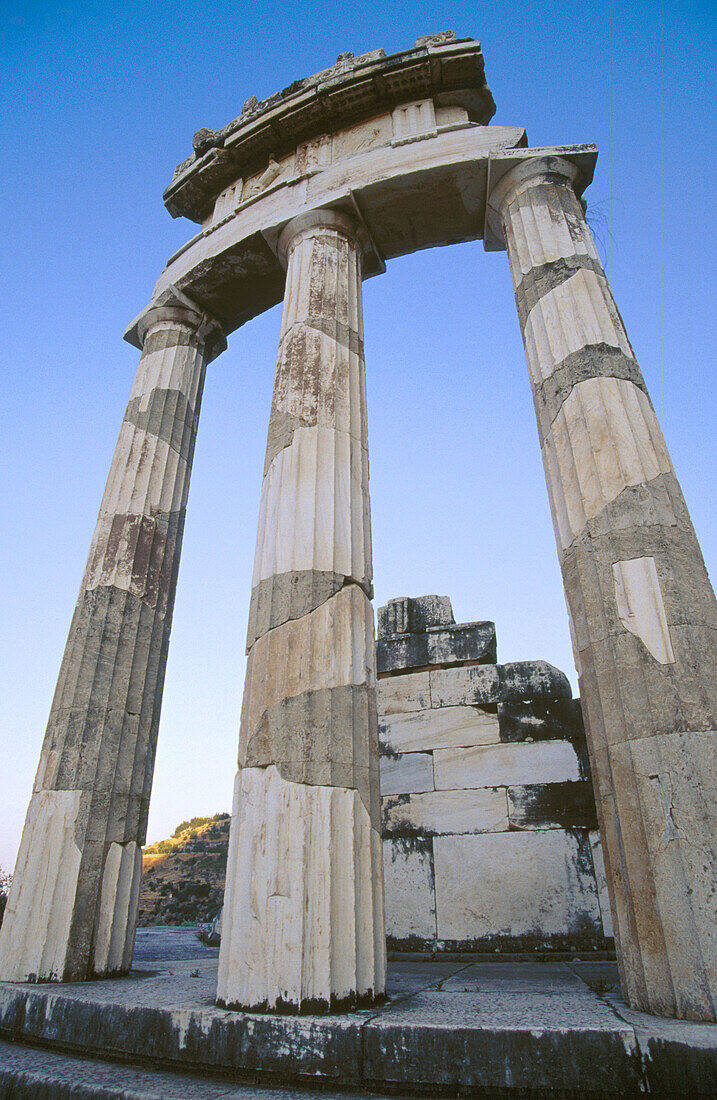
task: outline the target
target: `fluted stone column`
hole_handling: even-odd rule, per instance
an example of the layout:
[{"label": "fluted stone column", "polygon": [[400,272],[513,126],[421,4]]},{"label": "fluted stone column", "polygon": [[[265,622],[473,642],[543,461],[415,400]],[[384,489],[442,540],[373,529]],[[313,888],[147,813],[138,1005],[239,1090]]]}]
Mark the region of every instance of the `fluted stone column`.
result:
[{"label": "fluted stone column", "polygon": [[192,459],[206,364],[225,344],[215,324],[191,309],[166,306],[148,311],[141,332],[143,351],[110,470],[58,680],[0,938],[0,980],[78,980],[128,971],[131,964],[141,872],[141,847],[144,843],[168,644]]},{"label": "fluted stone column", "polygon": [[293,219],[280,238],[279,253],[288,270],[267,448],[248,633],[248,653],[219,960],[218,1002],[231,1007],[307,1012],[346,1007],[382,996],[385,984],[385,950],[379,805],[374,631],[371,597],[371,555],[359,228],[348,216],[322,210]]},{"label": "fluted stone column", "polygon": [[493,189],[488,210],[492,230],[505,239],[524,338],[578,668],[609,881],[623,991],[631,1006],[653,1013],[705,1021],[714,1020],[717,1001],[717,609],[701,552],[650,400],[573,186],[578,171],[564,159],[544,156],[514,168]]}]

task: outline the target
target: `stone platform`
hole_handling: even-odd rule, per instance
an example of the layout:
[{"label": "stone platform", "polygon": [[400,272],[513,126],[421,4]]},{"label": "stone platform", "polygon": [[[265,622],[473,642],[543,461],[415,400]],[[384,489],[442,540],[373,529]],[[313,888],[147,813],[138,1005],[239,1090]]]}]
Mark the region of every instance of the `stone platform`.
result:
[{"label": "stone platform", "polygon": [[133,973],[128,979],[59,985],[0,985],[0,1098],[15,1097],[282,1097],[318,1095],[537,1097],[688,1097],[717,1095],[717,1025],[680,1023],[630,1011],[621,1000],[614,961],[592,958],[511,959],[476,956],[424,958],[396,957],[389,964],[389,1000],[383,1007],[333,1016],[290,1017],[230,1012],[215,1007],[217,949],[202,945],[193,929],[145,929],[138,932]]}]

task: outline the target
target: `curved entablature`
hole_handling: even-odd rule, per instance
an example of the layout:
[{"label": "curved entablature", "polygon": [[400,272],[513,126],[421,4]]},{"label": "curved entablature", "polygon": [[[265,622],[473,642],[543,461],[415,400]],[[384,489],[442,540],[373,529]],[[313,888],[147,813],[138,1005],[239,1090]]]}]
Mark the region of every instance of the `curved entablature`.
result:
[{"label": "curved entablature", "polygon": [[381,49],[357,58],[343,53],[332,68],[300,81],[265,101],[248,100],[241,116],[220,131],[197,131],[194,157],[179,166],[164,198],[171,213],[202,219],[201,230],[171,257],[156,284],[150,304],[128,328],[124,338],[140,348],[143,322],[148,309],[190,300],[198,311],[215,319],[225,335],[280,301],[284,293],[285,271],[276,251],[281,232],[290,221],[311,211],[333,210],[357,220],[367,244],[362,261],[362,279],[383,272],[386,260],[429,247],[484,238],[487,250],[505,247],[487,215],[489,195],[503,174],[524,160],[548,156],[565,158],[576,167],[575,189],[579,195],[591,180],[597,151],[590,145],[529,150],[523,128],[486,125],[496,109],[485,79],[480,43],[445,32],[417,40],[413,49],[387,57]]},{"label": "curved entablature", "polygon": [[[240,180],[220,194],[201,231],[170,259],[155,286],[151,306],[174,302],[177,290],[197,304],[199,310],[216,318],[226,335],[283,299],[285,274],[277,255],[277,243],[284,226],[294,218],[313,209],[335,209],[359,218],[370,244],[363,261],[363,278],[382,272],[388,259],[430,247],[484,238],[487,250],[505,247],[486,224],[487,195],[504,173],[524,160],[553,156],[569,160],[578,170],[575,188],[580,194],[591,181],[598,149],[593,145],[560,146],[543,149],[527,149],[525,131],[517,127],[480,126],[465,119],[428,132],[422,130],[421,103],[410,120],[414,130],[395,138],[395,112],[372,121],[369,132],[343,131],[328,138],[325,163],[308,165],[298,149],[278,163],[278,173],[270,179]],[[138,328],[145,311],[129,325],[124,338],[140,348]]]},{"label": "curved entablature", "polygon": [[485,81],[483,57],[479,43],[472,39],[458,39],[449,31],[417,39],[414,48],[388,56],[381,48],[355,58],[351,53],[341,53],[332,67],[298,81],[259,103],[254,96],[245,101],[241,115],[220,130],[199,129],[193,137],[194,155],[179,165],[163,197],[172,217],[184,216],[201,223],[210,213],[217,195],[238,178],[259,174],[305,142],[349,128],[414,101],[430,100],[434,109],[448,118],[455,107],[465,115],[465,120],[486,125],[495,114],[495,102]]}]

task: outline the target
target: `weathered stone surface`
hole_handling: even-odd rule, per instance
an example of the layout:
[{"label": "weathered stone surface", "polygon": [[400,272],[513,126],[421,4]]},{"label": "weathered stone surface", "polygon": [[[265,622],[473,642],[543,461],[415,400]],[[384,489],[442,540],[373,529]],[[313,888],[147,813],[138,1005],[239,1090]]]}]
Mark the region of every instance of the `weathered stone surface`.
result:
[{"label": "weathered stone surface", "polygon": [[427,793],[399,794],[382,798],[382,832],[385,837],[401,837],[475,833],[508,829],[508,808],[505,789],[488,788],[480,790],[461,790],[431,791]]},{"label": "weathered stone surface", "polygon": [[380,642],[385,636],[397,634],[418,633],[425,632],[428,628],[449,626],[455,623],[450,598],[445,596],[428,595],[414,598],[401,597],[389,601],[387,605],[378,609],[377,616],[377,637]]},{"label": "weathered stone surface", "polygon": [[383,900],[380,871],[374,864],[382,859],[380,840],[356,791],[286,782],[273,767],[240,769],[237,778],[229,852],[217,995],[220,1005],[269,1010],[312,1012],[344,1007],[382,993],[385,987],[385,954]]},{"label": "weathered stone surface", "polygon": [[[615,963],[574,957],[569,961],[508,961],[498,958],[470,963],[459,957],[393,959],[388,966],[387,985],[392,1000],[371,1010],[312,1018],[227,1012],[210,1004],[216,981],[216,951],[199,942],[195,929],[139,929],[137,979],[84,983],[73,988],[0,986],[0,1032],[10,1041],[0,1044],[0,1093],[63,1100],[92,1097],[144,1100],[149,1097],[273,1100],[325,1091],[347,1095],[414,1093],[451,1097],[467,1089],[520,1096],[529,1091],[591,1098],[653,1096],[664,1098],[713,1096],[717,1060],[717,1027],[652,1017],[630,1010],[620,996]],[[82,1059],[59,1054],[63,1048],[82,1052]],[[145,1064],[151,1041],[152,1069]]]},{"label": "weathered stone surface", "polygon": [[498,703],[497,716],[501,741],[507,742],[533,740],[561,739],[575,741],[584,737],[584,732],[579,701],[565,698],[554,700],[538,700],[525,703]]},{"label": "weathered stone surface", "polygon": [[[395,1085],[410,1080],[416,1092],[456,1097],[463,1089],[495,1096],[525,1095],[538,1090],[560,1096],[640,1095],[641,1080],[634,1033],[596,998],[589,1008],[583,997],[540,993],[496,994],[492,981],[483,996],[455,992],[448,1007],[445,994],[437,990],[418,992],[407,1005],[400,999],[364,1027],[365,1071],[369,1080],[382,1079]],[[442,1026],[440,1039],[430,1024],[440,1010]]]},{"label": "weathered stone surface", "polygon": [[[714,883],[717,871],[711,803],[717,675],[717,605],[660,430],[641,377],[628,363],[634,358],[576,194],[577,166],[554,157],[518,165],[501,178],[488,203],[492,231],[505,240],[520,309],[525,313],[524,334],[578,667],[618,947],[623,988],[631,1006],[663,1014],[708,1021],[717,1020],[717,947],[714,896],[705,894],[704,882]],[[576,271],[549,288],[544,287],[547,264]],[[528,310],[523,285],[536,288],[535,303]],[[560,375],[550,395],[545,383]]]},{"label": "weathered stone surface", "polygon": [[100,911],[94,947],[94,968],[97,973],[127,972],[131,966],[135,933],[134,916],[137,909],[142,870],[142,850],[134,840],[124,845],[112,843],[108,852],[103,873],[100,900]]},{"label": "weathered stone surface", "polygon": [[301,618],[317,608],[342,588],[346,580],[343,574],[311,569],[273,575],[259,582],[252,591],[247,636],[247,653],[258,638],[287,621]]},{"label": "weathered stone surface", "polygon": [[575,386],[554,420],[543,444],[544,463],[548,471],[552,505],[563,549],[569,547],[588,522],[628,487],[648,482],[659,475],[672,473],[672,466],[648,396],[631,382],[621,379],[599,377],[586,379]]},{"label": "weathered stone surface", "polygon": [[596,254],[583,253],[555,259],[530,267],[516,284],[514,290],[521,327],[525,327],[529,316],[534,307],[543,296],[556,288],[569,279],[580,270],[592,271],[599,275],[604,275],[602,265]]},{"label": "weathered stone surface", "polygon": [[590,378],[604,377],[626,380],[646,392],[646,386],[637,362],[618,348],[605,343],[587,345],[567,356],[548,377],[534,384],[533,397],[538,423],[539,435],[542,443],[550,426],[576,385]]},{"label": "weathered stone surface", "polygon": [[604,344],[617,349],[630,358],[634,355],[598,260],[594,265],[598,271],[582,267],[541,297],[527,316],[524,329],[528,362],[533,383],[538,384],[550,376],[570,356],[584,348]]},{"label": "weathered stone surface", "polygon": [[665,609],[654,557],[641,557],[623,561],[614,562],[612,567],[615,584],[615,595],[618,617],[625,628],[640,639],[653,657],[662,664],[669,664],[675,661]]},{"label": "weathered stone surface", "polygon": [[425,596],[416,598],[400,598],[390,601],[388,605],[379,609],[377,653],[377,670],[379,675],[412,669],[421,669],[430,665],[438,666],[495,662],[496,658],[495,624],[490,622],[455,624],[449,597]]},{"label": "weathered stone surface", "polygon": [[351,788],[358,790],[375,828],[379,827],[378,787],[375,774],[377,767],[372,748],[376,742],[376,711],[375,688],[363,684],[333,687],[283,699],[265,710],[247,745],[240,766],[259,767],[275,764],[283,778],[294,782]]},{"label": "weathered stone surface", "polygon": [[404,669],[419,669],[429,666],[444,666],[460,664],[492,663],[497,659],[495,625],[492,621],[443,627],[429,627],[424,632],[380,637],[377,646],[377,672],[383,674]]},{"label": "weathered stone surface", "polygon": [[601,839],[598,831],[591,831],[589,837],[602,920],[603,930],[606,937],[613,937],[614,933],[607,879]]},{"label": "weathered stone surface", "polygon": [[[662,924],[666,956],[669,962],[674,994],[665,998],[658,1015],[671,1015],[672,995],[677,999],[677,1015],[687,1019],[708,1019],[715,1009],[710,972],[703,973],[696,960],[714,958],[717,951],[717,899],[711,870],[714,866],[717,829],[717,737],[714,730],[655,735],[612,746],[609,752],[616,788],[621,796],[620,816],[641,814],[651,877],[638,867],[638,852],[625,852],[624,864],[634,884],[633,906],[651,901],[641,895],[652,884],[669,915]],[[654,993],[649,1003],[655,1007]]]},{"label": "weathered stone surface", "polygon": [[[197,131],[202,135],[192,158],[177,166],[172,182],[165,191],[165,202],[172,216],[187,216],[201,222],[217,194],[239,176],[264,171],[268,160],[324,133],[339,132],[356,122],[372,118],[400,103],[433,96],[465,107],[474,121],[486,124],[495,112],[495,105],[485,82],[483,60],[478,42],[448,40],[420,45],[387,58],[382,49],[357,58],[342,54],[333,67],[291,84],[288,89],[260,102],[253,101],[247,111],[219,131]],[[434,57],[444,62],[436,67]]]},{"label": "weathered stone surface", "polygon": [[[596,809],[590,784],[580,703],[572,698],[563,674],[539,661],[506,666],[456,667],[461,657],[453,653],[453,667],[428,673],[398,672],[379,680],[379,727],[382,785],[382,829],[385,838],[415,842],[504,831],[571,831],[577,836],[585,875],[597,883],[586,834],[596,828]],[[524,899],[523,921],[532,922],[531,935],[482,927],[475,938],[448,941],[424,939],[423,946],[450,946],[473,950],[496,937],[501,946],[511,949],[549,944],[567,949],[604,942],[602,925],[585,939],[584,928],[594,926],[594,897],[585,909],[581,897],[574,897],[575,931],[557,933],[543,922],[542,897]],[[381,631],[386,641],[425,637],[447,627],[427,625],[422,600],[392,599],[381,612]],[[408,893],[406,877],[415,872],[424,928],[432,923],[435,899],[426,900],[425,865],[413,854],[402,863],[401,891]],[[389,882],[386,895],[393,917],[391,944],[405,949],[418,942],[402,916],[402,906],[393,899]],[[468,705],[447,705],[446,684],[461,698],[512,696],[515,701]],[[448,599],[428,598],[427,618],[454,618]],[[502,871],[507,880],[516,872],[509,860]],[[444,897],[444,917],[450,919],[451,898]],[[463,624],[449,624],[448,629],[459,631]],[[415,710],[419,694],[425,705]],[[504,889],[496,877],[495,891]]]},{"label": "weathered stone surface", "polygon": [[15,980],[77,980],[129,969],[139,889],[139,847],[144,843],[164,674],[195,434],[207,361],[221,345],[221,335],[199,312],[170,303],[149,313],[142,331],[146,342],[111,466],[54,697],[8,907],[0,934],[0,976]]},{"label": "weathered stone surface", "polygon": [[155,387],[149,395],[140,395],[130,399],[124,418],[127,424],[132,424],[140,430],[154,435],[163,440],[170,446],[186,461],[191,462],[197,427],[198,413],[181,391]]},{"label": "weathered stone surface", "polygon": [[434,790],[433,756],[429,753],[411,752],[382,757],[380,764],[380,788],[382,796],[387,795],[430,791]]},{"label": "weathered stone surface", "polygon": [[336,234],[329,225],[322,234],[316,225],[309,228],[310,237],[301,241],[303,264],[298,277],[288,280],[285,289],[281,331],[268,434],[265,473],[282,449],[291,445],[296,431],[301,428],[321,427],[348,433],[360,444],[366,445],[366,407],[361,297],[353,292],[351,283],[360,283],[361,254],[357,241]]},{"label": "weathered stone surface", "polygon": [[368,459],[366,449],[348,433],[320,426],[297,428],[290,444],[278,452],[265,476],[260,509],[253,586],[275,575],[308,570],[342,574],[370,589],[371,567],[370,521],[368,495]]},{"label": "weathered stone surface", "polygon": [[4,933],[0,941],[0,968],[4,981],[17,981],[59,979],[65,974],[74,904],[82,854],[76,843],[75,835],[82,791],[42,790],[37,792],[30,803],[15,870],[15,886],[8,900],[3,922]]},{"label": "weathered stone surface", "polygon": [[555,828],[570,829],[578,827],[597,828],[596,810],[592,786],[588,781],[572,781],[553,783],[534,783],[509,787],[507,793],[511,828],[522,829],[536,829]]},{"label": "weathered stone surface", "polygon": [[286,699],[337,687],[363,684],[372,687],[374,659],[373,618],[371,604],[363,591],[354,584],[342,589],[314,611],[298,620],[290,621],[263,635],[252,648],[248,658],[240,737],[240,760],[246,746],[259,727],[266,712]]},{"label": "weathered stone surface", "polygon": [[427,671],[394,677],[382,678],[378,681],[378,708],[380,715],[389,716],[425,710],[431,707],[431,700],[429,674]]},{"label": "weathered stone surface", "polygon": [[[499,727],[499,718],[493,713],[477,707],[456,706],[433,709],[426,709],[404,713],[382,715],[379,719],[379,745],[382,752],[389,754],[412,752],[444,748],[491,744],[497,744],[500,740],[519,739],[504,737]],[[400,684],[402,679],[380,682],[379,695],[383,704],[382,690],[389,684]]]},{"label": "weathered stone surface", "polygon": [[[550,941],[551,937],[585,937],[586,942],[594,942],[602,930],[588,843],[579,844],[575,837],[556,829],[542,832],[499,832],[468,836],[436,836],[433,841],[435,867],[438,940],[458,942],[488,940],[499,942],[502,937],[529,942]],[[504,871],[507,866],[512,870],[508,877]],[[585,860],[586,844],[588,865]]]},{"label": "weathered stone surface", "polygon": [[384,839],[383,846],[385,887],[386,891],[386,932],[389,946],[398,942],[403,949],[418,948],[435,945],[436,935],[435,898],[432,841],[426,838]]},{"label": "weathered stone surface", "polygon": [[572,695],[569,683],[563,673],[543,661],[509,663],[505,665],[484,665],[457,669],[453,668],[430,670],[431,706],[436,707],[470,705],[486,705],[504,702],[523,702],[527,700],[568,698]]},{"label": "weathered stone surface", "polygon": [[371,554],[361,304],[361,229],[354,219],[329,209],[292,219],[277,242],[278,254],[288,269],[256,551],[247,666],[222,925],[218,1003],[246,1009],[304,1013],[346,1008],[384,996],[385,954],[373,614],[370,602]]},{"label": "weathered stone surface", "polygon": [[535,783],[560,783],[580,780],[578,759],[572,744],[562,741],[530,742],[436,750],[433,755],[436,790],[521,785]]}]

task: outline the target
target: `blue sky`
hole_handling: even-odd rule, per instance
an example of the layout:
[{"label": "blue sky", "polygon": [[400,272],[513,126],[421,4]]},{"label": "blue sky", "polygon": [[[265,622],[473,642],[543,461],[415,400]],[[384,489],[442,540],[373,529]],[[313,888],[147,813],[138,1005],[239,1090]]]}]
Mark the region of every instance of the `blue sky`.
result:
[{"label": "blue sky", "polygon": [[[0,4],[4,326],[0,561],[4,611],[0,643],[0,748],[4,778],[0,820],[0,867],[12,866],[67,632],[107,471],[137,362],[137,352],[122,341],[124,327],[146,302],[166,258],[194,232],[190,223],[168,217],[160,197],[174,166],[191,152],[191,134],[201,126],[219,127],[237,115],[249,94],[261,98],[333,62],[338,52],[409,48],[417,36],[447,28],[482,41],[498,124],[525,126],[531,145],[596,141],[601,152],[588,196],[590,218],[617,301],[646,379],[712,575],[717,571],[714,276],[715,18],[708,3],[577,4],[563,0],[477,5],[462,3],[192,3],[182,0],[104,5],[86,2],[8,4]],[[396,595],[449,594],[458,620],[496,620],[500,660],[545,658],[576,680],[528,381],[505,254],[484,254],[478,242],[392,260],[385,274],[364,286],[376,607]],[[279,324],[278,307],[232,335],[228,351],[210,367],[200,425],[166,682],[149,839],[165,837],[182,818],[229,808],[244,669],[243,651],[265,439]]]}]

